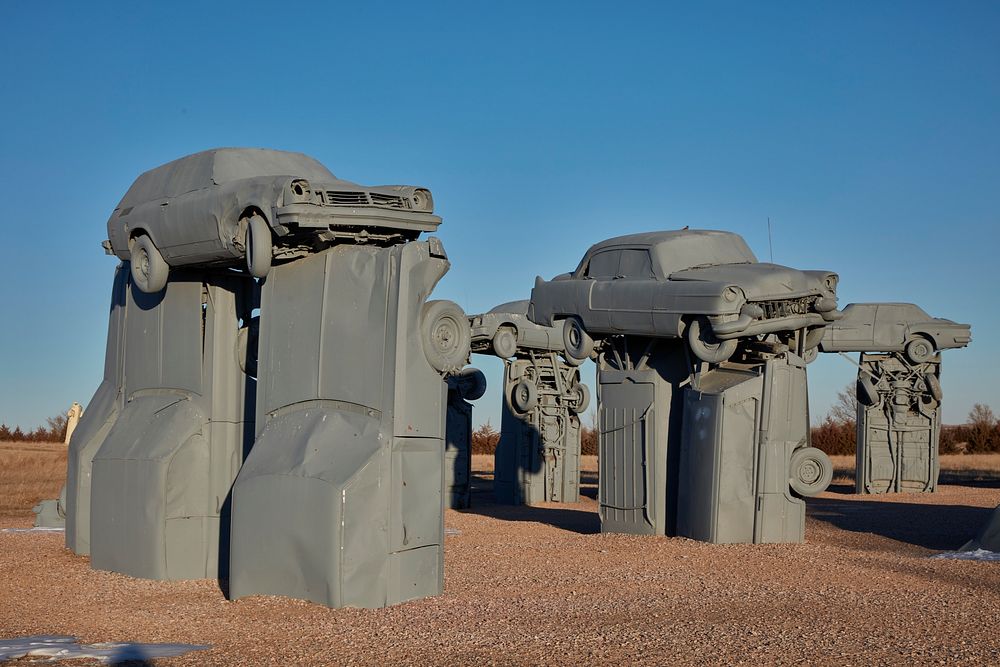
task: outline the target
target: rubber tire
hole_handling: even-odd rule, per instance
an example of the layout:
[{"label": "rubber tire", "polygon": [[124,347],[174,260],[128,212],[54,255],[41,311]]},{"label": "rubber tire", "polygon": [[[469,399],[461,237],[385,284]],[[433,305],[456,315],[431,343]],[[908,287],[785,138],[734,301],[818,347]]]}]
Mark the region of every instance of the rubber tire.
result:
[{"label": "rubber tire", "polygon": [[517,351],[517,338],[516,329],[508,325],[504,325],[499,327],[492,340],[492,346],[495,355],[503,359],[508,359],[514,356]]},{"label": "rubber tire", "polygon": [[420,331],[425,355],[430,365],[437,371],[446,375],[454,374],[464,368],[469,359],[471,340],[471,332],[468,320],[463,310],[454,302],[446,300],[436,300],[425,303],[422,313]]},{"label": "rubber tire", "polygon": [[915,337],[906,344],[905,352],[907,357],[914,363],[923,363],[931,359],[935,353],[934,344],[926,338],[920,337]]},{"label": "rubber tire", "polygon": [[826,490],[833,478],[833,465],[827,454],[815,447],[804,447],[795,450],[790,458],[789,467],[789,485],[796,494],[803,497],[813,497]]},{"label": "rubber tire", "polygon": [[537,406],[538,402],[538,394],[536,385],[526,380],[522,380],[513,387],[510,397],[510,403],[515,412],[522,414],[529,412]]},{"label": "rubber tire", "polygon": [[572,366],[579,366],[589,358],[594,348],[594,342],[592,338],[585,330],[578,317],[569,317],[564,321],[562,334],[566,361]]},{"label": "rubber tire", "polygon": [[455,376],[457,383],[457,389],[461,398],[468,401],[474,401],[480,399],[486,393],[487,387],[487,379],[483,372],[476,368],[465,368]]},{"label": "rubber tire", "polygon": [[576,400],[576,407],[572,409],[578,414],[584,414],[589,406],[590,400],[590,391],[588,386],[582,383],[578,383],[572,388],[573,396]]},{"label": "rubber tire", "polygon": [[257,278],[265,278],[271,267],[273,255],[273,250],[271,230],[266,220],[261,215],[253,215],[247,222],[245,234],[245,257],[248,270],[251,275]]},{"label": "rubber tire", "polygon": [[720,363],[729,359],[736,350],[738,342],[734,339],[722,341],[717,340],[711,332],[711,327],[706,317],[701,316],[695,318],[688,323],[686,334],[687,341],[692,352],[698,359],[710,363]]},{"label": "rubber tire", "polygon": [[160,292],[166,286],[169,276],[169,267],[149,236],[142,234],[135,237],[130,245],[131,262],[130,260],[132,282],[143,292],[152,294]]},{"label": "rubber tire", "polygon": [[879,395],[877,389],[868,376],[862,375],[858,377],[856,388],[856,395],[859,402],[863,405],[869,407],[873,407],[879,403]]},{"label": "rubber tire", "polygon": [[943,390],[937,376],[931,373],[924,374],[924,379],[928,392],[933,399],[939,403],[943,400]]},{"label": "rubber tire", "polygon": [[242,372],[248,376],[256,378],[258,371],[259,320],[259,316],[252,318],[247,326],[242,327],[238,330],[236,351],[238,364]]}]

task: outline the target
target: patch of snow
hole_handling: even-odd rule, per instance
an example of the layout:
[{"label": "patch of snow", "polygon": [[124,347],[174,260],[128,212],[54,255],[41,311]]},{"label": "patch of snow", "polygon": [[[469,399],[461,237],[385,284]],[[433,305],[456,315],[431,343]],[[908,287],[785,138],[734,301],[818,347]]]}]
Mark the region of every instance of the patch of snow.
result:
[{"label": "patch of snow", "polygon": [[937,554],[930,557],[937,559],[951,559],[962,560],[985,561],[1000,561],[1000,552],[994,552],[983,549],[977,549],[972,551],[962,552],[948,552]]},{"label": "patch of snow", "polygon": [[192,651],[210,649],[208,645],[137,643],[125,642],[82,644],[74,637],[57,635],[35,635],[26,637],[7,639],[0,639],[0,661],[19,658],[27,656],[48,657],[50,662],[59,660],[89,658],[98,660],[104,663],[115,663],[127,661],[144,661],[153,659],[179,656]]},{"label": "patch of snow", "polygon": [[61,527],[34,527],[30,528],[8,528],[0,529],[0,532],[7,533],[33,533],[56,532],[64,532],[65,528]]},{"label": "patch of snow", "polygon": [[455,528],[446,527],[444,531],[445,536],[456,536],[461,534],[461,531],[459,529]]}]

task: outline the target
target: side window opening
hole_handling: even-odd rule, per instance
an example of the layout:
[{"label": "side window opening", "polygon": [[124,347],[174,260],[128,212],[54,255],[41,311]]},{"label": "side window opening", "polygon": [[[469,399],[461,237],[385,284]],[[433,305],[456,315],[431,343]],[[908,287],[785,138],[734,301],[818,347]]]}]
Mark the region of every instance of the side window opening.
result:
[{"label": "side window opening", "polygon": [[591,259],[588,266],[586,274],[588,278],[599,279],[612,279],[619,275],[620,250],[596,253]]},{"label": "side window opening", "polygon": [[654,277],[650,255],[647,249],[626,249],[621,252],[620,266],[617,274],[625,278],[634,279],[649,279]]}]

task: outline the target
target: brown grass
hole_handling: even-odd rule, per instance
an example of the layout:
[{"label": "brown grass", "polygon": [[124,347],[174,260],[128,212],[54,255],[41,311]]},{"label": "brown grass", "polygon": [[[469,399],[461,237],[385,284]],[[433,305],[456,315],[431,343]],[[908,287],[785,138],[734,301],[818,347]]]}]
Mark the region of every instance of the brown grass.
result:
[{"label": "brown grass", "polygon": [[62,443],[21,442],[0,441],[0,516],[32,516],[31,508],[43,498],[57,498],[66,477],[67,447]]}]

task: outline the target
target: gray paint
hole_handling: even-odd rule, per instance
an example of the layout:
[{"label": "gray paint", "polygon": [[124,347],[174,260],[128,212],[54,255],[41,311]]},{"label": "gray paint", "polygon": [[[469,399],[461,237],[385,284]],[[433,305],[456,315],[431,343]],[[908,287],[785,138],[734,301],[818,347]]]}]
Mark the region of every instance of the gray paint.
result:
[{"label": "gray paint", "polygon": [[245,401],[253,397],[253,382],[240,370],[236,353],[240,319],[248,319],[253,302],[251,281],[234,274],[178,273],[162,293],[149,296],[130,286],[126,296],[124,335],[124,406],[94,457],[90,523],[91,567],[153,579],[186,579],[218,576],[220,559],[225,563],[225,524],[222,520],[229,491],[245,451]]},{"label": "gray paint", "polygon": [[[824,352],[903,352],[908,350],[915,341],[922,339],[932,344],[928,357],[941,350],[965,347],[971,342],[971,326],[940,318],[933,318],[917,306],[909,303],[853,303],[844,308],[842,319],[826,328],[819,349]],[[918,357],[909,359],[915,363],[923,362],[925,358]]]},{"label": "gray paint", "polygon": [[486,378],[480,370],[473,368],[467,368],[457,375],[447,378],[448,388],[445,451],[445,498],[446,506],[453,509],[463,509],[471,506],[473,405],[469,402],[481,398],[486,389]]},{"label": "gray paint", "polygon": [[767,543],[804,541],[805,503],[795,496],[789,486],[790,466],[793,450],[808,447],[809,425],[805,368],[802,359],[785,354],[766,359],[763,363],[723,365],[699,376],[694,384],[685,388],[684,418],[678,494],[678,534],[711,543]]},{"label": "gray paint", "polygon": [[[566,364],[553,352],[538,352],[527,350],[504,364],[503,401],[500,439],[495,451],[494,486],[495,498],[498,503],[531,505],[547,502],[575,502],[579,501],[580,423],[579,414],[586,410],[589,392],[580,382],[579,370]],[[518,402],[515,393],[529,385],[533,398],[530,407]]]},{"label": "gray paint", "polygon": [[862,353],[858,376],[858,394],[856,472],[856,492],[862,494],[871,494],[895,492],[932,492],[936,490],[939,476],[940,394],[935,399],[933,387],[940,388],[940,355],[925,363],[914,363],[902,354],[876,354]]},{"label": "gray paint", "polygon": [[[184,157],[146,172],[138,177],[108,219],[106,250],[128,261],[142,236],[152,240],[151,247],[142,249],[137,265],[145,269],[147,251],[150,267],[165,262],[163,273],[176,266],[235,265],[257,252],[258,276],[265,276],[273,256],[281,260],[308,254],[317,245],[346,240],[361,242],[396,242],[415,239],[423,231],[435,231],[442,219],[432,214],[433,201],[429,190],[413,186],[363,186],[337,178],[317,161],[302,154],[262,149],[219,148]],[[255,217],[263,221],[254,233],[266,235],[258,249],[247,235]],[[158,285],[146,291],[159,291]]]},{"label": "gray paint", "polygon": [[598,498],[602,532],[669,535],[675,534],[680,445],[682,432],[683,386],[689,379],[691,366],[683,343],[679,341],[624,337],[610,341],[598,362],[599,491]]},{"label": "gray paint", "polygon": [[123,401],[125,315],[130,268],[127,262],[123,262],[115,269],[110,307],[103,379],[89,403],[71,439],[68,449],[65,513],[66,517],[66,547],[80,555],[90,555],[92,461],[121,412]]},{"label": "gray paint", "polygon": [[[439,330],[423,320],[428,296],[449,265],[439,240],[386,247],[341,245],[273,268],[263,288],[261,311],[256,441],[233,487],[230,595],[234,598],[257,594],[274,594],[315,601],[328,606],[379,607],[443,591],[444,438],[447,385],[428,359],[426,332]],[[459,367],[468,360],[468,330],[453,333],[464,342]]]},{"label": "gray paint", "polygon": [[527,314],[529,303],[528,299],[501,304],[487,313],[470,316],[470,320],[473,352],[507,358],[514,354],[504,354],[505,350],[498,351],[499,344],[494,344],[498,332],[504,329],[512,332],[516,350],[523,352],[530,350],[564,352],[561,327],[538,325],[528,319]]},{"label": "gray paint", "polygon": [[536,279],[527,316],[539,325],[554,326],[569,318],[576,318],[586,333],[596,338],[617,334],[677,338],[687,335],[694,354],[707,361],[720,361],[730,357],[736,346],[722,346],[729,352],[716,359],[698,343],[700,339],[713,348],[718,342],[810,327],[822,327],[841,316],[836,309],[837,274],[825,271],[802,271],[778,265],[759,263],[740,236],[729,232],[702,230],[684,230],[647,233],[609,239],[591,247],[573,274],[563,274],[550,281]]}]

